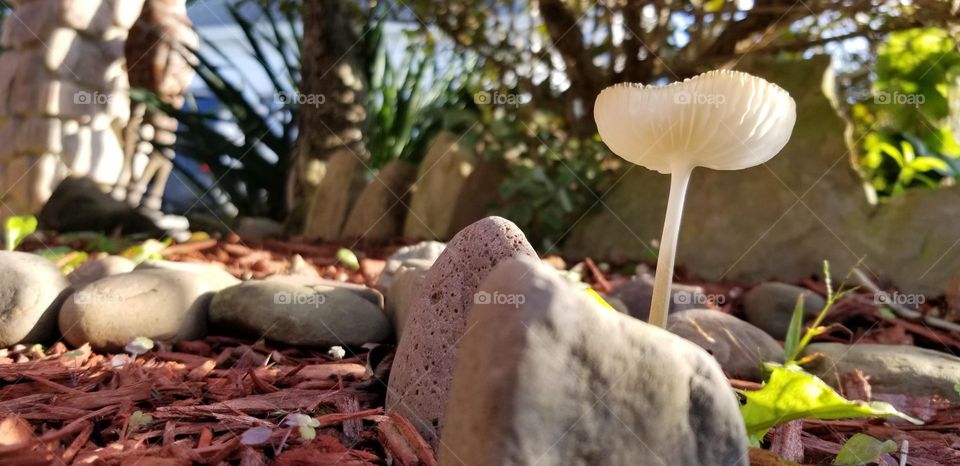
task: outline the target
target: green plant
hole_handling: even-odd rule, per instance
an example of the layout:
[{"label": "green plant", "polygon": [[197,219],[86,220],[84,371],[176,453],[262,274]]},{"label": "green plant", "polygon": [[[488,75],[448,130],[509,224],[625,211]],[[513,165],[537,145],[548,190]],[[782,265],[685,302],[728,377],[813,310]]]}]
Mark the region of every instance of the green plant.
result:
[{"label": "green plant", "polygon": [[863,144],[864,154],[860,163],[867,171],[871,184],[878,193],[887,196],[899,194],[911,187],[922,186],[933,188],[939,185],[943,178],[957,176],[958,170],[939,154],[931,154],[922,143],[917,145],[923,152],[918,155],[914,145],[905,139],[899,140],[899,145],[890,137],[878,132],[866,134]]},{"label": "green plant", "polygon": [[391,60],[385,35],[386,4],[377,4],[363,33],[363,59],[368,82],[366,97],[366,130],[364,134],[364,144],[370,156],[369,167],[377,170],[393,160],[405,160],[417,164],[425,153],[430,142],[441,129],[465,129],[465,122],[472,120],[467,89],[471,76],[477,67],[477,60],[469,54],[447,56],[441,63],[437,42],[428,30],[414,29],[404,31],[410,42],[397,63]]},{"label": "green plant", "polygon": [[819,419],[826,420],[865,417],[881,417],[896,416],[917,424],[922,422],[898,411],[890,404],[883,402],[867,402],[846,400],[823,381],[794,364],[786,365],[767,364],[770,374],[762,389],[749,391],[743,390],[738,392],[747,400],[741,407],[741,413],[744,419],[750,443],[755,446],[759,444],[770,428],[798,419]]},{"label": "green plant", "polygon": [[37,218],[33,216],[11,216],[6,219],[4,226],[5,239],[4,244],[7,251],[14,251],[24,239],[36,231],[38,223]]},{"label": "green plant", "polygon": [[[177,153],[208,167],[216,183],[210,189],[226,195],[218,197],[221,210],[228,212],[227,204],[231,204],[242,213],[282,218],[285,213],[284,196],[286,173],[290,166],[296,136],[297,106],[301,38],[296,27],[297,10],[291,7],[274,8],[273,2],[239,0],[227,5],[227,10],[242,33],[247,50],[274,88],[271,102],[262,102],[245,79],[247,72],[236,65],[236,61],[211,41],[203,39],[200,49],[189,51],[191,65],[218,103],[220,109],[201,109],[192,97],[181,110],[163,103],[152,93],[139,89],[131,90],[131,98],[176,118],[180,124],[177,141]],[[249,4],[263,20],[254,22],[241,12]],[[186,171],[180,171],[185,178],[203,189],[204,182]],[[241,134],[235,135],[224,129],[231,126],[237,128]],[[229,76],[240,76],[240,82]],[[224,64],[217,64],[215,58]]]},{"label": "green plant", "polygon": [[480,139],[476,144],[485,158],[504,157],[507,163],[507,173],[498,190],[499,201],[493,208],[493,213],[509,218],[525,232],[533,245],[541,252],[554,250],[567,232],[570,225],[598,202],[600,190],[613,165],[604,166],[604,162],[609,152],[597,138],[580,139],[559,130],[560,117],[543,111],[531,110],[527,113],[498,115],[491,109],[483,109],[487,112]]},{"label": "green plant", "polygon": [[935,28],[920,28],[891,33],[885,42],[877,48],[869,94],[860,96],[860,101],[851,107],[851,115],[862,138],[860,168],[880,199],[901,193],[906,189],[914,187],[937,187],[947,178],[956,178],[960,173],[960,146],[954,133],[957,125],[951,125],[951,92],[957,93],[960,74],[960,52],[957,48],[957,41],[947,30]]},{"label": "green plant", "polygon": [[741,407],[741,413],[744,419],[750,443],[755,446],[759,444],[770,428],[798,419],[838,419],[862,417],[879,417],[896,416],[917,424],[922,422],[898,411],[890,404],[882,402],[867,402],[847,400],[820,379],[802,369],[800,365],[806,361],[797,359],[814,336],[824,333],[827,328],[820,325],[830,308],[848,291],[833,291],[829,265],[825,260],[823,269],[827,294],[826,303],[808,330],[801,335],[803,309],[801,296],[794,310],[785,343],[785,361],[783,365],[768,363],[764,366],[770,373],[761,390],[737,390],[746,401]]},{"label": "green plant", "polygon": [[138,264],[148,260],[157,260],[162,259],[161,252],[172,243],[172,238],[167,238],[161,241],[152,239],[148,239],[140,243],[129,247],[120,253],[121,256],[129,259],[133,262]]},{"label": "green plant", "polygon": [[842,284],[839,290],[834,291],[830,271],[829,262],[824,261],[823,265],[824,283],[826,291],[826,302],[806,332],[801,336],[801,332],[803,325],[804,308],[803,303],[803,294],[799,297],[792,314],[784,344],[784,360],[787,365],[797,363],[799,356],[814,337],[827,331],[827,327],[820,326],[834,304],[852,290],[843,290]]}]

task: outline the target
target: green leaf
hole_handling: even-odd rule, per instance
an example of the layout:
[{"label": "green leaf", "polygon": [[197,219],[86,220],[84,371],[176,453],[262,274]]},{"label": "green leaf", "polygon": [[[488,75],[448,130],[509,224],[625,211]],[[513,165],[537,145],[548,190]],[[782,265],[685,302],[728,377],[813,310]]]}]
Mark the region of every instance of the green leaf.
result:
[{"label": "green leaf", "polygon": [[150,424],[154,421],[153,417],[138,410],[132,414],[129,420],[128,427],[128,432],[132,432],[137,431]]},{"label": "green leaf", "polygon": [[757,446],[770,428],[793,420],[806,418],[828,420],[852,418],[897,416],[916,424],[922,424],[922,422],[898,411],[891,404],[880,402],[866,402],[846,400],[823,381],[795,365],[765,364],[771,374],[768,381],[760,390],[740,392],[747,402],[740,407],[751,443]]},{"label": "green leaf", "polygon": [[168,238],[162,241],[158,241],[153,239],[149,239],[137,245],[132,246],[124,250],[120,255],[129,259],[138,264],[145,261],[162,259],[161,252],[172,243],[172,239]]},{"label": "green leaf", "polygon": [[839,452],[834,462],[835,465],[844,466],[860,466],[878,462],[882,455],[895,452],[897,449],[896,441],[890,440],[882,441],[866,434],[858,433],[851,437],[843,446]]},{"label": "green leaf", "polygon": [[5,246],[7,251],[12,251],[16,249],[22,240],[36,231],[37,227],[37,219],[33,216],[13,216],[6,219],[4,227],[5,235]]},{"label": "green leaf", "polygon": [[934,157],[925,156],[923,157],[919,157],[915,159],[910,163],[910,167],[918,172],[937,171],[949,171],[950,167],[944,160]]},{"label": "green leaf", "polygon": [[795,305],[791,318],[784,344],[784,348],[785,362],[789,363],[795,360],[797,356],[802,349],[800,345],[801,334],[800,334],[803,323],[804,311],[804,295],[800,294]]},{"label": "green leaf", "polygon": [[316,432],[314,428],[308,425],[301,425],[297,428],[301,437],[306,440],[313,440],[316,436]]},{"label": "green leaf", "polygon": [[883,307],[878,310],[878,314],[879,313],[881,317],[888,319],[894,319],[896,318],[896,314],[891,310],[889,308]]},{"label": "green leaf", "polygon": [[336,256],[338,261],[351,270],[356,271],[360,269],[360,264],[358,259],[354,252],[349,249],[345,248],[340,248],[337,252]]},{"label": "green leaf", "polygon": [[602,297],[597,291],[592,288],[586,288],[586,293],[597,302],[607,309],[614,312],[619,312]]}]

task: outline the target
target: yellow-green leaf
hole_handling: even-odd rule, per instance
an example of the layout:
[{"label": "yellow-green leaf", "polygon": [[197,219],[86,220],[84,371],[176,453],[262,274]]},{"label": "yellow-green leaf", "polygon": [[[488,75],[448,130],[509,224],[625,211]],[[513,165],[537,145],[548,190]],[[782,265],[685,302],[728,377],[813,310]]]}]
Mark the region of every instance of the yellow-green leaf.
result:
[{"label": "yellow-green leaf", "polygon": [[585,292],[586,291],[588,295],[604,307],[614,312],[619,312],[612,306],[596,291],[592,288],[586,288]]},{"label": "yellow-green leaf", "polygon": [[852,418],[897,416],[917,424],[922,422],[898,411],[891,404],[880,402],[866,402],[846,400],[823,381],[795,365],[765,364],[771,374],[768,381],[760,390],[740,392],[747,402],[740,407],[751,443],[757,446],[770,428],[793,420],[805,418],[830,420]]},{"label": "yellow-green leaf", "polygon": [[149,239],[140,244],[132,246],[124,250],[120,255],[131,260],[135,263],[140,263],[149,260],[153,260],[162,259],[161,252],[171,244],[172,239],[168,238],[162,241],[158,241],[153,239]]},{"label": "yellow-green leaf", "polygon": [[7,251],[14,251],[22,240],[36,231],[38,223],[36,217],[30,216],[13,216],[6,219],[4,227],[5,237],[5,247]]},{"label": "yellow-green leaf", "polygon": [[346,267],[352,270],[356,271],[360,269],[360,264],[358,259],[354,252],[349,249],[345,248],[340,248],[337,252],[337,260]]}]

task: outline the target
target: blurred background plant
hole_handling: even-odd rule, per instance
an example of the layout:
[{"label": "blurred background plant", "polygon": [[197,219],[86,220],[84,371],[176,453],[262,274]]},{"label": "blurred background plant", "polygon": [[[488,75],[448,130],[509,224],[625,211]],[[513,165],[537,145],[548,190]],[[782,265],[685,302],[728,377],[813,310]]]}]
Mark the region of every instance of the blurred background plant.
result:
[{"label": "blurred background plant", "polygon": [[179,121],[175,175],[192,189],[216,215],[231,217],[238,213],[282,219],[286,212],[282,196],[297,134],[297,112],[296,97],[299,83],[300,37],[297,7],[287,2],[259,2],[251,0],[240,0],[226,5],[226,9],[242,34],[246,51],[273,86],[273,95],[266,98],[257,92],[248,77],[254,70],[243,69],[212,40],[201,35],[201,47],[193,52],[192,65],[211,98],[190,98],[182,110],[161,104],[153,94],[140,90],[132,90],[132,96],[168,113]]},{"label": "blurred background plant", "polygon": [[960,172],[960,146],[956,140],[958,87],[960,75],[960,54],[956,37],[946,30],[937,28],[920,28],[894,32],[876,47],[875,57],[854,73],[847,85],[855,89],[859,86],[859,94],[854,95],[849,111],[855,124],[855,137],[860,147],[859,165],[876,198],[881,200],[913,187],[935,187],[954,183]]},{"label": "blurred background plant", "polygon": [[506,159],[508,172],[499,189],[499,203],[493,207],[493,212],[512,220],[524,231],[538,250],[544,252],[555,250],[572,225],[600,200],[600,185],[619,164],[597,138],[583,138],[569,135],[562,128],[561,116],[544,111],[528,110],[521,115],[498,108],[485,114],[487,125],[480,145],[482,154],[487,158],[502,157]]},{"label": "blurred background plant", "polygon": [[384,4],[378,4],[369,16],[368,24],[361,35],[363,48],[362,55],[368,82],[366,101],[367,115],[364,134],[364,145],[370,157],[368,167],[372,169],[380,169],[392,160],[404,160],[415,164],[420,162],[433,138],[444,128],[461,134],[476,117],[470,92],[472,75],[478,68],[478,60],[471,54],[453,54],[451,50],[441,51],[433,34],[413,22],[402,28],[402,36],[408,44],[391,53],[385,33],[386,20],[391,17]]}]

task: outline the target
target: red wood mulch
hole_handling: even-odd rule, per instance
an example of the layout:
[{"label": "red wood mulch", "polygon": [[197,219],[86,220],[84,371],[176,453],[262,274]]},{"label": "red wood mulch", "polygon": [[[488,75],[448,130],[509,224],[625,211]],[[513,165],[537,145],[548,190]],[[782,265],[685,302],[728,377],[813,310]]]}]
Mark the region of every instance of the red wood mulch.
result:
[{"label": "red wood mulch", "polygon": [[[435,464],[430,449],[405,418],[383,414],[384,381],[393,353],[387,346],[372,351],[338,361],[300,349],[278,348],[214,335],[202,341],[182,342],[167,350],[154,351],[140,357],[94,354],[86,347],[71,351],[59,342],[42,354],[27,347],[0,360],[0,465],[55,464],[218,464],[222,462],[245,464],[331,464],[352,465],[383,464],[383,458],[392,458],[396,465]],[[281,422],[288,413],[305,413],[319,422],[314,441],[303,440],[295,427],[284,427]],[[245,430],[266,425],[273,434],[254,445],[242,440]],[[30,359],[15,364],[13,358]]]},{"label": "red wood mulch", "polygon": [[[320,352],[211,335],[203,341],[184,342],[132,359],[126,355],[94,354],[87,347],[71,351],[59,342],[44,352],[23,347],[0,356],[0,465],[62,464],[176,465],[183,464],[265,464],[299,465],[436,464],[433,454],[408,420],[394,414],[384,415],[385,382],[393,355],[392,347],[382,346],[337,361]],[[926,422],[921,426],[880,420],[796,421],[772,430],[763,449],[750,449],[751,466],[781,465],[781,457],[806,464],[830,464],[847,438],[860,432],[908,446],[907,464],[919,466],[960,465],[960,407],[938,398],[894,396],[871,392],[868,379],[852,377],[841,382],[841,391],[849,398],[883,400]],[[339,245],[273,241],[252,242],[230,237],[172,245],[163,254],[166,259],[193,262],[220,262],[237,277],[256,278],[290,271],[297,253],[324,278],[373,286],[383,268],[383,258],[397,246],[359,248],[361,270],[351,272],[334,259]],[[827,319],[833,330],[817,339],[827,341],[914,344],[960,354],[960,337],[920,322],[883,316],[865,295],[852,295],[838,303]],[[745,284],[701,284],[708,292],[725,296],[720,310],[736,314]],[[586,261],[585,280],[602,292],[627,279],[626,275],[605,273],[592,261]],[[301,438],[297,428],[283,426],[284,417],[295,412],[313,416],[320,424],[312,441]],[[926,312],[945,308],[951,321],[959,314],[960,297],[950,296],[926,305]],[[270,438],[244,441],[245,431],[267,426]],[[899,453],[882,457],[880,465],[900,465]],[[739,388],[759,388],[755,383],[731,380]],[[803,285],[822,293],[821,283],[808,280]],[[24,249],[36,249],[44,245],[32,244]]]}]

